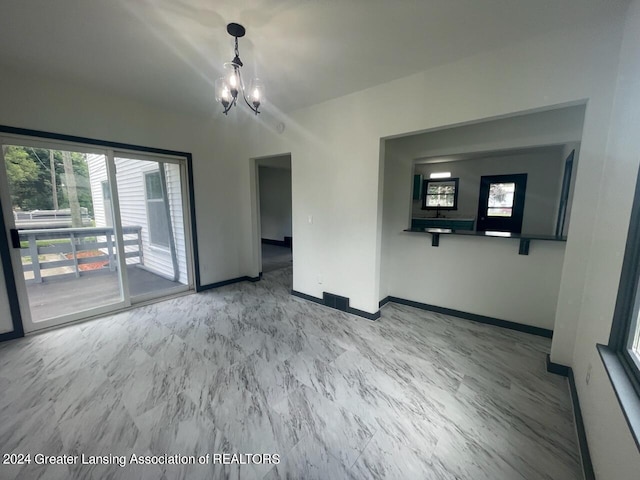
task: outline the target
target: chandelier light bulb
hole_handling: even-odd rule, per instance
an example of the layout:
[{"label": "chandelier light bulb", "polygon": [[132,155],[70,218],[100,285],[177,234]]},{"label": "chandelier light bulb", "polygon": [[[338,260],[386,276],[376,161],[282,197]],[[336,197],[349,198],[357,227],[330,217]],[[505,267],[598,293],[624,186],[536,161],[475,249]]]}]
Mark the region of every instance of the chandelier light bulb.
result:
[{"label": "chandelier light bulb", "polygon": [[255,78],[251,80],[249,91],[249,95],[248,102],[257,110],[263,100],[264,96],[264,86],[262,82],[259,78]]},{"label": "chandelier light bulb", "polygon": [[217,102],[222,104],[225,109],[229,107],[233,99],[231,92],[225,78],[221,77],[215,81],[215,98]]},{"label": "chandelier light bulb", "polygon": [[243,90],[243,86],[241,80],[239,76],[239,68],[232,63],[225,63],[224,67],[225,71],[225,77],[226,83],[228,87],[233,98],[236,98],[240,90]]}]

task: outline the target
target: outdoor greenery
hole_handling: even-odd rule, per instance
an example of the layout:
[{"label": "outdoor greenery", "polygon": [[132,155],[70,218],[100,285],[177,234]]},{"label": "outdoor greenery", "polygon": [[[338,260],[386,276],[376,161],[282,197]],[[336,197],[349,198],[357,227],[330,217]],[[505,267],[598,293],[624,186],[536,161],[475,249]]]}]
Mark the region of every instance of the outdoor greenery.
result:
[{"label": "outdoor greenery", "polygon": [[[51,210],[55,208],[51,170],[50,150],[37,148],[16,146],[4,146],[3,151],[11,192],[12,206],[14,210],[30,211],[35,210]],[[65,182],[64,154],[60,151],[53,151],[53,163],[54,167],[58,209],[70,208],[69,199],[69,189],[64,186],[76,184],[77,197],[79,205],[88,209],[89,215],[93,218],[93,207],[89,179],[88,168],[85,155],[77,152],[69,152],[73,170],[75,182]]]},{"label": "outdoor greenery", "polygon": [[[21,259],[21,261],[23,265],[27,264],[27,265],[32,263],[32,257],[30,256],[22,256]],[[40,263],[46,260],[46,255],[38,255],[38,259]]]},{"label": "outdoor greenery", "polygon": [[[70,244],[70,238],[63,238],[61,239],[56,239],[36,240],[36,245],[39,247],[46,247],[55,245],[60,244]],[[94,243],[97,241],[96,237],[84,237],[83,243]],[[21,248],[29,248],[29,241],[23,240],[20,242]]]}]

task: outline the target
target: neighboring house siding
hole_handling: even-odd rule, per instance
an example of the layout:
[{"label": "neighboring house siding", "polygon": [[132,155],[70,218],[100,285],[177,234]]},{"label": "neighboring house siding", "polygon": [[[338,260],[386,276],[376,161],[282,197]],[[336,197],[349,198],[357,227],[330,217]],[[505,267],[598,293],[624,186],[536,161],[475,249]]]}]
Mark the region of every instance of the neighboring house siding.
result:
[{"label": "neighboring house siding", "polygon": [[183,283],[188,283],[187,278],[187,266],[186,259],[187,257],[185,248],[186,244],[185,229],[183,213],[182,195],[180,177],[180,169],[178,165],[174,164],[165,164],[165,168],[167,185],[167,196],[169,200],[170,212],[179,270],[180,274],[180,281]]},{"label": "neighboring house siding", "polygon": [[94,214],[95,226],[100,227],[106,226],[105,209],[102,194],[102,187],[101,182],[107,180],[106,165],[106,161],[104,155],[88,154],[87,159],[89,178],[93,204]]},{"label": "neighboring house siding", "polygon": [[[142,226],[141,233],[144,257],[144,266],[150,270],[172,280],[174,274],[173,265],[169,248],[155,246],[151,244],[149,232],[145,180],[145,173],[158,171],[158,164],[154,162],[137,160],[116,158],[118,192],[122,222],[122,226]],[[167,186],[167,196],[169,200],[170,214],[179,270],[179,281],[184,284],[188,283],[185,244],[184,224],[180,186],[180,169],[177,164],[164,164]],[[108,179],[103,156],[89,155],[88,160],[96,226],[107,226],[106,220],[102,188],[102,182]],[[138,257],[127,259],[128,264],[138,264]],[[131,251],[137,249],[131,245],[125,249]]]}]

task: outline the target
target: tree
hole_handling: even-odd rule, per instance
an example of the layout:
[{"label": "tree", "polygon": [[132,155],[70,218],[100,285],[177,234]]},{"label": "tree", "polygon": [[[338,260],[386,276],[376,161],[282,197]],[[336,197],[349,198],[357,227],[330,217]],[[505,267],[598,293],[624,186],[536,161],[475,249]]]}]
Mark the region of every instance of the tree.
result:
[{"label": "tree", "polygon": [[[56,194],[58,206],[62,209],[71,207],[66,178],[69,174],[75,181],[77,198],[80,207],[86,207],[90,216],[93,216],[93,207],[86,156],[82,153],[72,152],[51,151],[46,149],[16,146],[5,146],[3,150],[9,181],[13,208],[25,211],[54,209],[53,195]],[[66,173],[64,158],[65,154],[70,158],[71,168]],[[58,188],[53,189],[53,179]],[[54,172],[50,172],[52,163],[54,167]],[[50,159],[53,152],[53,163]]]},{"label": "tree", "polygon": [[36,160],[23,147],[9,146],[4,146],[3,150],[7,172],[9,180],[12,204],[14,208],[27,211],[39,208],[50,208],[51,202],[50,196],[46,193],[50,188],[42,174],[42,170]]},{"label": "tree", "polygon": [[73,165],[70,152],[66,151],[62,152],[66,183],[66,187],[71,214],[72,222],[72,227],[77,228],[82,226],[82,219],[78,197],[76,181],[76,176],[73,169]]}]

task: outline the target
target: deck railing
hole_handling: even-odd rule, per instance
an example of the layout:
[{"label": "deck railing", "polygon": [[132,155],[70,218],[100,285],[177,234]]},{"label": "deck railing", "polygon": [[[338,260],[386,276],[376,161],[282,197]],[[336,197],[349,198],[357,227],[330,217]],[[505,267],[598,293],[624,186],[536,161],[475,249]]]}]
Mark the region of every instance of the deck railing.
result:
[{"label": "deck railing", "polygon": [[[72,228],[72,218],[71,211],[68,207],[67,209],[51,210],[35,210],[26,212],[20,211],[14,211],[14,220],[17,229],[39,229],[62,228]],[[93,221],[90,216],[86,207],[80,207],[80,214],[83,228],[93,225]]]},{"label": "deck railing", "polygon": [[[19,230],[20,242],[27,242],[27,246],[21,249],[21,257],[31,257],[31,263],[23,263],[23,272],[33,271],[32,282],[41,283],[43,277],[42,270],[73,266],[71,273],[68,268],[64,268],[63,272],[46,275],[47,278],[71,275],[78,277],[83,273],[95,272],[96,270],[81,271],[80,266],[84,264],[94,264],[105,263],[104,269],[99,267],[99,271],[115,271],[117,267],[117,252],[113,227],[85,227],[81,228],[68,228]],[[141,232],[142,226],[127,226],[123,228],[125,255],[127,259],[138,257],[138,264],[144,264],[144,259]],[[61,259],[53,260],[40,260],[40,255],[56,254]],[[88,252],[99,253],[94,256],[82,257],[81,252]]]}]

